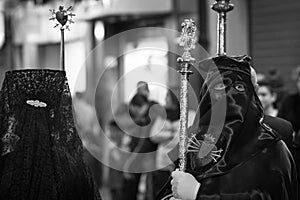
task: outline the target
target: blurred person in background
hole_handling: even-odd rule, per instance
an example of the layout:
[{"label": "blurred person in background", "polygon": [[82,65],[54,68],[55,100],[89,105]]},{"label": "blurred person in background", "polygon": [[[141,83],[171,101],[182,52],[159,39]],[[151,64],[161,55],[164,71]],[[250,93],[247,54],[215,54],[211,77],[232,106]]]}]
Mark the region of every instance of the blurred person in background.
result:
[{"label": "blurred person in background", "polygon": [[122,169],[123,166],[128,157],[125,152],[130,152],[129,148],[128,143],[129,145],[130,140],[129,136],[124,133],[120,128],[115,121],[112,120],[109,124],[109,132],[110,132],[109,136],[111,140],[112,144],[108,146],[109,150],[109,175],[108,186],[110,190],[111,198],[113,200],[121,200],[123,199],[122,194],[123,196],[123,185],[124,179],[123,172],[119,170]]},{"label": "blurred person in background", "polygon": [[[266,123],[271,125],[275,130],[279,129],[280,126],[285,126],[284,124],[288,123],[290,127],[291,126],[289,122],[283,122],[287,120],[285,120],[278,118],[274,118],[278,116],[278,110],[274,105],[276,101],[277,95],[267,79],[265,79],[257,83],[253,83],[254,85],[257,84],[257,94],[264,110],[265,117],[264,120]],[[294,149],[292,140],[293,134],[292,132],[281,132],[279,131],[284,142],[285,142],[294,157]]]},{"label": "blurred person in background", "polygon": [[273,68],[268,71],[268,76],[267,76],[269,80],[270,85],[274,88],[277,89],[283,88],[285,84],[284,85],[284,81],[281,75],[281,73],[279,69]]},{"label": "blurred person in background", "polygon": [[[148,101],[146,96],[141,94],[137,94],[130,100],[129,105],[122,105],[115,115],[115,119],[118,125],[130,138],[129,142],[128,147],[129,152],[135,152],[136,149],[141,139],[140,134],[143,134],[140,129],[140,126],[148,123],[147,118],[143,117],[148,109]],[[130,199],[134,200],[137,199],[139,186],[141,175],[141,173],[133,173],[131,169],[129,169],[128,163],[128,158],[123,164],[123,186],[122,199]],[[128,156],[132,159],[130,155]]]},{"label": "blurred person in background", "polygon": [[137,90],[136,94],[140,94],[146,97],[150,104],[150,108],[153,105],[158,104],[158,102],[151,99],[150,98],[150,91],[148,83],[144,81],[139,81],[137,84]]},{"label": "blurred person in background", "polygon": [[298,65],[292,72],[292,78],[296,83],[297,88],[297,92],[293,94],[287,95],[283,102],[282,103],[281,107],[279,110],[278,116],[283,118],[291,122],[294,131],[293,136],[293,145],[295,149],[295,153],[294,157],[297,168],[298,182],[298,189],[300,192],[300,139],[300,89],[300,65]]},{"label": "blurred person in background", "polygon": [[137,94],[139,94],[144,95],[148,100],[149,98],[150,91],[149,88],[148,83],[144,81],[139,81],[137,84]]},{"label": "blurred person in background", "polygon": [[[126,200],[128,199],[133,200],[138,199],[139,193],[139,187],[142,173],[150,171],[155,168],[155,152],[157,148],[157,144],[153,143],[149,138],[150,130],[154,120],[161,111],[160,105],[152,105],[152,103],[148,101],[147,97],[143,94],[137,93],[131,100],[128,107],[129,111],[129,115],[125,107],[120,111],[116,114],[115,118],[120,128],[121,128],[130,135],[129,149],[132,153],[127,160],[123,164],[124,178],[123,199]],[[149,190],[148,185],[146,185],[146,190]]]},{"label": "blurred person in background", "polygon": [[73,105],[75,114],[75,118],[77,129],[83,143],[84,150],[83,154],[83,158],[91,170],[94,180],[98,187],[98,190],[101,186],[102,178],[102,168],[100,162],[90,153],[88,149],[92,149],[99,148],[90,142],[99,139],[100,127],[98,120],[95,118],[96,114],[95,113],[95,109],[89,104],[85,98],[85,94],[81,92],[77,92],[73,100]]},{"label": "blurred person in background", "polygon": [[266,79],[266,75],[263,73],[256,73],[257,81],[257,82],[261,82],[265,80]]},{"label": "blurred person in background", "polygon": [[[153,189],[154,197],[157,196],[162,187],[166,183],[175,167],[175,166],[168,156],[168,152],[170,152],[176,146],[179,141],[179,131],[180,109],[180,104],[178,99],[176,95],[171,91],[173,90],[168,90],[165,101],[166,101],[165,109],[166,113],[166,117],[159,116],[155,121],[153,126],[152,126],[150,135],[153,142],[158,144],[158,148],[156,156],[156,171],[152,172],[153,182]],[[188,127],[192,124],[195,116],[195,112],[191,110],[188,114]]]},{"label": "blurred person in background", "polygon": [[270,84],[267,80],[263,80],[265,81],[258,82],[258,92],[257,90],[258,96],[262,104],[264,111],[265,114],[268,115],[276,117],[278,113],[278,109],[275,108],[274,103],[276,102],[277,96],[277,95],[273,89]]},{"label": "blurred person in background", "polygon": [[269,70],[266,77],[270,85],[273,90],[277,95],[276,101],[274,103],[275,108],[279,109],[281,106],[284,99],[286,95],[286,89],[284,80],[279,69],[274,68]]},{"label": "blurred person in background", "polygon": [[293,70],[292,75],[293,80],[295,80],[297,88],[297,92],[293,94],[288,95],[284,100],[280,109],[279,110],[278,116],[286,119],[292,123],[294,131],[295,131],[297,136],[300,133],[298,133],[300,129],[300,125],[299,121],[300,117],[300,66],[298,66]]}]

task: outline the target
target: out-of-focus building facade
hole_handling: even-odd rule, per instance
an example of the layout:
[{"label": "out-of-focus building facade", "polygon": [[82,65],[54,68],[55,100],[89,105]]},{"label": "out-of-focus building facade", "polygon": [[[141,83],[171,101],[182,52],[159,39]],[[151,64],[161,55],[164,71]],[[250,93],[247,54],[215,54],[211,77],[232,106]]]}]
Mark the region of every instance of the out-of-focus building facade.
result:
[{"label": "out-of-focus building facade", "polygon": [[[198,26],[199,44],[206,49],[210,55],[214,55],[216,51],[216,13],[209,8],[213,2],[208,0],[203,1],[191,0],[187,1],[181,0],[155,0],[151,1],[143,0],[75,0],[71,1],[39,0],[15,0],[2,2],[2,9],[6,22],[5,30],[6,36],[6,42],[2,48],[3,54],[1,74],[6,70],[33,68],[44,68],[59,69],[59,60],[60,36],[59,29],[53,29],[54,23],[48,20],[51,16],[49,9],[57,9],[59,5],[73,6],[76,14],[74,19],[76,23],[70,26],[70,31],[65,31],[66,49],[66,69],[71,91],[87,91],[90,97],[94,95],[98,85],[100,74],[102,79],[108,81],[102,81],[97,94],[102,99],[108,97],[107,93],[112,93],[113,88],[123,75],[134,68],[132,62],[138,66],[145,65],[167,65],[175,70],[179,67],[176,61],[177,56],[170,53],[152,56],[142,55],[128,55],[127,57],[123,55],[125,50],[134,50],[144,45],[148,45],[152,43],[158,47],[175,52],[180,48],[176,42],[179,35],[167,35],[157,29],[162,28],[180,32],[180,23],[187,18],[193,18]],[[228,54],[245,54],[249,53],[248,5],[246,0],[231,2],[235,4],[235,10],[228,14]],[[117,90],[114,102],[127,101],[137,80],[129,85],[124,78],[123,84],[119,84]],[[162,68],[161,73],[162,78],[158,82],[169,87],[178,89],[179,79],[177,75]],[[198,93],[201,83],[196,75],[190,79],[194,89]],[[130,34],[121,34],[125,31],[132,30],[145,27],[153,27]],[[103,102],[103,110],[107,109],[112,99]],[[119,34],[118,38],[105,43],[109,38]],[[151,82],[151,75],[143,81]],[[155,98],[163,100],[157,93]]]},{"label": "out-of-focus building facade", "polygon": [[[206,0],[201,1],[191,0],[186,1],[182,0],[147,1],[139,0],[71,0],[67,1],[49,0],[7,0],[0,3],[1,13],[0,25],[2,30],[0,37],[5,37],[4,43],[0,41],[1,49],[0,53],[1,77],[1,83],[4,71],[12,69],[33,68],[57,68],[59,64],[59,45],[60,35],[58,30],[52,28],[53,24],[48,19],[50,15],[49,8],[56,8],[60,4],[73,5],[77,15],[75,19],[76,23],[70,27],[71,31],[66,33],[66,66],[80,65],[99,42],[123,31],[141,27],[162,27],[180,31],[180,22],[185,18],[194,18],[200,31],[199,39],[200,44],[206,48],[210,54],[214,54],[216,50],[216,13],[211,10],[210,6],[214,1]],[[231,0],[235,7],[228,15],[228,54],[250,54],[257,69],[263,72],[273,68],[279,68],[288,84],[291,68],[300,63],[297,53],[300,47],[299,35],[300,29],[298,23],[300,16],[299,11],[300,3],[295,0],[281,1],[277,0],[273,1],[269,0],[263,1],[255,0],[251,1],[241,0]],[[88,89],[92,82],[93,70],[90,63],[85,63],[88,70],[84,72],[87,78],[80,90]],[[103,52],[98,52],[96,62],[99,69],[105,59],[106,52],[115,51],[106,47]],[[72,68],[71,75],[78,73],[77,66]],[[174,58],[169,61],[172,65],[176,64]],[[123,48],[118,46],[114,46],[118,49]],[[139,38],[145,38],[142,34]]]}]

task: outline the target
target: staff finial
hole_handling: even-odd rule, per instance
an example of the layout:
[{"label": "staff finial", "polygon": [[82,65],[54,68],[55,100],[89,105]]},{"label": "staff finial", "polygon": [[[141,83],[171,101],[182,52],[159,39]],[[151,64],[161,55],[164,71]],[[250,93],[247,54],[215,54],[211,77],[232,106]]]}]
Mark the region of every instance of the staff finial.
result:
[{"label": "staff finial", "polygon": [[226,13],[230,11],[234,8],[233,4],[229,4],[230,0],[216,0],[212,6],[211,8],[215,11],[218,12],[218,23],[217,28],[218,32],[217,49],[217,54],[220,56],[226,55]]},{"label": "staff finial", "polygon": [[65,70],[65,59],[64,36],[64,31],[65,29],[70,30],[69,27],[70,24],[74,23],[73,19],[72,19],[75,15],[76,14],[72,13],[72,6],[70,6],[66,9],[64,9],[64,6],[59,6],[59,10],[57,11],[53,9],[50,9],[52,16],[49,20],[57,21],[54,27],[55,28],[60,27],[61,33],[61,38],[60,57],[60,66],[62,70]]},{"label": "staff finial", "polygon": [[57,21],[54,27],[54,28],[59,27],[60,24],[60,29],[66,30],[64,29],[70,30],[69,27],[70,24],[74,23],[73,19],[72,19],[75,15],[72,11],[73,7],[71,6],[70,6],[66,9],[64,9],[64,6],[59,6],[59,10],[57,11],[53,9],[50,9],[52,16],[49,20]]},{"label": "staff finial", "polygon": [[182,46],[184,51],[183,56],[182,54],[182,59],[186,61],[191,61],[195,59],[191,57],[190,51],[195,48],[196,38],[196,34],[197,28],[195,24],[194,20],[190,19],[186,19],[181,23],[182,30],[180,38],[179,46]]}]

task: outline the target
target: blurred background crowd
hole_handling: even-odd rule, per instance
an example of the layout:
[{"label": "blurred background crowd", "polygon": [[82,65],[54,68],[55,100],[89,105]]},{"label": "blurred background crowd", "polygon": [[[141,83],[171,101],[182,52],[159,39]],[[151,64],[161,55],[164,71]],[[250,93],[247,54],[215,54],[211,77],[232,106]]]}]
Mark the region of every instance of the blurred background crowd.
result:
[{"label": "blurred background crowd", "polygon": [[[181,67],[176,61],[180,51],[178,40],[181,22],[188,17],[194,19],[198,28],[198,44],[208,53],[204,55],[200,48],[196,48],[192,53],[197,60],[216,54],[216,31],[217,14],[210,9],[213,0],[183,0],[28,0],[0,0],[0,84],[2,82],[6,71],[31,68],[40,69],[59,69],[60,30],[53,28],[55,24],[48,19],[52,16],[48,9],[57,9],[59,5],[73,6],[75,24],[70,25],[70,31],[66,31],[66,71],[72,95],[77,126],[85,148],[84,157],[91,170],[104,199],[149,200],[157,193],[174,168],[172,162],[165,155],[178,142],[180,76],[176,71]],[[228,55],[251,55],[252,63],[258,74],[259,88],[257,92],[267,115],[283,117],[292,123],[294,131],[288,144],[300,169],[300,80],[300,11],[300,2],[296,0],[281,1],[277,0],[231,0],[235,7],[228,15],[227,36]],[[199,73],[194,73],[190,79],[190,101],[189,122],[194,118],[199,94],[203,79]]]}]

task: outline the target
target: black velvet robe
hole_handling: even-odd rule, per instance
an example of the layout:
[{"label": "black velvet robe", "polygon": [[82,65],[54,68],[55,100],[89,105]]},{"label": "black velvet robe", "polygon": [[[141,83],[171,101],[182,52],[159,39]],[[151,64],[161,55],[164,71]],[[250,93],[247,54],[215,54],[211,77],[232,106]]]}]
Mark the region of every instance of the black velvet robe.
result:
[{"label": "black velvet robe", "polygon": [[[189,142],[187,158],[187,168],[186,172],[191,173],[201,184],[197,194],[197,200],[255,200],[297,200],[297,178],[295,165],[292,157],[286,145],[281,139],[281,132],[290,132],[290,126],[282,126],[281,130],[276,130],[264,122],[264,117],[262,108],[251,81],[250,69],[250,65],[246,57],[228,57],[224,56],[211,58],[200,62],[199,67],[207,72],[207,76],[204,83],[200,96],[200,100],[199,108],[194,126],[190,130],[191,138]],[[158,199],[162,199],[172,193],[170,183],[167,183],[160,193]]]}]

